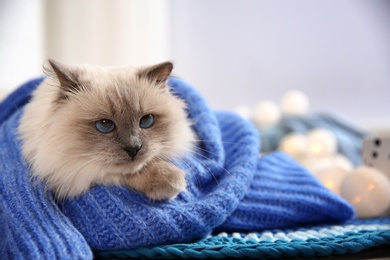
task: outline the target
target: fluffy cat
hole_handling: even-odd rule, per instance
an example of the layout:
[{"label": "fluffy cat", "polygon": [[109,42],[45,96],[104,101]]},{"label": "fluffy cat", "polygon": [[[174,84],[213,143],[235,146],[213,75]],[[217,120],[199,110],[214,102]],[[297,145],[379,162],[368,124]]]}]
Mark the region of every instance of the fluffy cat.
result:
[{"label": "fluffy cat", "polygon": [[166,83],[174,64],[167,62],[148,67],[108,68],[87,65],[79,66],[72,66],[49,60],[48,75],[35,92],[25,110],[20,122],[19,131],[22,143],[22,152],[25,159],[30,165],[32,175],[44,180],[48,188],[53,190],[57,199],[72,198],[85,192],[92,186],[97,184],[110,185],[126,185],[154,200],[171,199],[186,189],[185,172],[170,161],[179,158],[193,148],[195,135],[191,128],[191,122],[187,119],[185,102],[171,93]]}]

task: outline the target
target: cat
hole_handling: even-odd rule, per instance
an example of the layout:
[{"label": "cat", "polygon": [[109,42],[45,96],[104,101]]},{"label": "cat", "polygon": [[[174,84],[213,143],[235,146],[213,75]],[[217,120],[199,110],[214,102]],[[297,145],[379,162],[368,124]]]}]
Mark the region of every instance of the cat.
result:
[{"label": "cat", "polygon": [[94,185],[125,185],[153,200],[173,199],[181,192],[186,190],[185,172],[171,161],[179,159],[194,148],[195,134],[191,127],[192,123],[187,117],[185,102],[171,93],[167,81],[173,69],[173,64],[168,62],[146,67],[133,67],[111,68],[88,65],[68,65],[49,59],[45,71],[48,76],[33,93],[31,101],[26,105],[18,130],[21,139],[22,153],[31,170],[32,176],[45,181],[46,187],[53,191],[57,199],[74,198],[86,192]]}]

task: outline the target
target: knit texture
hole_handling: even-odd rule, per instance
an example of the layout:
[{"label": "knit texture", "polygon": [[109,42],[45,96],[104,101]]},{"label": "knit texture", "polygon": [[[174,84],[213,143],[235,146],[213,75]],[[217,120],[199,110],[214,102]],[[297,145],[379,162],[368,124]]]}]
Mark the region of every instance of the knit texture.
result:
[{"label": "knit texture", "polygon": [[152,202],[142,195],[123,187],[96,186],[87,193],[74,200],[66,200],[57,205],[48,192],[44,192],[43,183],[33,184],[30,179],[27,165],[23,162],[16,130],[24,105],[40,80],[28,82],[0,104],[0,153],[1,231],[5,239],[1,240],[0,253],[11,258],[21,256],[32,258],[39,255],[49,258],[91,258],[91,250],[103,250],[130,249],[142,246],[176,243],[187,243],[204,237],[212,231],[229,230],[240,231],[298,226],[304,224],[346,221],[353,216],[353,210],[348,203],[325,188],[308,172],[283,153],[274,153],[259,159],[259,139],[257,131],[251,123],[231,113],[212,111],[206,102],[195,89],[182,80],[172,77],[169,82],[174,94],[185,100],[188,105],[188,113],[200,142],[195,153],[176,163],[187,172],[188,191],[182,193],[173,201]]},{"label": "knit texture", "polygon": [[374,257],[366,252],[362,255],[353,256],[353,254],[372,248],[380,246],[390,246],[390,217],[384,218],[359,220],[361,219],[355,219],[342,225],[321,225],[306,227],[305,228],[268,230],[261,232],[241,233],[237,232],[231,233],[223,232],[189,244],[177,244],[145,247],[141,247],[131,250],[101,251],[96,253],[101,257],[112,258],[171,259],[176,258],[206,259],[214,258],[219,259],[223,258],[262,259],[284,259],[300,257],[315,259],[320,259],[321,257],[347,255],[345,259],[354,259],[358,256],[360,260]]},{"label": "knit texture", "polygon": [[20,146],[15,129],[17,125],[21,107],[27,102],[29,93],[39,84],[41,80],[36,80],[28,83],[11,94],[0,106],[0,232],[1,236],[0,243],[0,254],[2,259],[87,259],[92,258],[92,253],[83,236],[75,228],[69,220],[59,209],[50,196],[45,192],[42,183],[32,182],[20,153]]}]

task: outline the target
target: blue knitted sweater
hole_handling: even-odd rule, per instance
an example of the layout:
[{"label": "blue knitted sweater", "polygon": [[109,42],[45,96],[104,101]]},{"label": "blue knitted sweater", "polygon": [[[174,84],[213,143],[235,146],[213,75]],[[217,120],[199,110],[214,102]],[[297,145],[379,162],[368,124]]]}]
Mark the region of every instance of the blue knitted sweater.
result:
[{"label": "blue knitted sweater", "polygon": [[169,83],[173,92],[187,102],[189,116],[195,123],[193,127],[200,139],[206,141],[199,143],[199,154],[189,156],[182,162],[177,162],[187,173],[188,191],[182,193],[173,201],[152,202],[145,197],[124,187],[113,187],[95,186],[87,193],[76,199],[56,203],[49,192],[45,192],[44,184],[31,181],[28,168],[22,158],[16,129],[25,104],[29,101],[30,94],[38,86],[42,79],[33,80],[20,87],[0,104],[0,234],[0,256],[7,258],[15,258],[88,259],[93,257],[92,252],[98,250],[130,249],[142,246],[190,242],[201,238],[214,231],[257,231],[274,228],[292,227],[310,223],[338,222],[347,220],[353,217],[353,210],[349,204],[323,187],[312,175],[283,153],[275,153],[259,158],[260,141],[256,129],[247,121],[229,112],[213,112],[195,89],[182,80],[171,77]]}]

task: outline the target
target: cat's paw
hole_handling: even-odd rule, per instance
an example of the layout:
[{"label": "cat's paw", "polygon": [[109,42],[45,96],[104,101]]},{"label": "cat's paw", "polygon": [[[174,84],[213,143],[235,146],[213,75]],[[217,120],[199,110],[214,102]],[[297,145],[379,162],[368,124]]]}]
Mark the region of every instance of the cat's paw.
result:
[{"label": "cat's paw", "polygon": [[170,163],[164,162],[160,162],[149,166],[140,171],[136,176],[129,176],[127,179],[127,185],[144,194],[151,200],[156,200],[173,199],[181,192],[186,190],[186,185],[185,172],[181,169],[174,165]]},{"label": "cat's paw", "polygon": [[166,166],[156,169],[156,174],[151,183],[150,187],[145,191],[145,195],[151,199],[154,200],[170,199],[174,199],[179,193],[186,190],[185,172],[181,169],[177,167],[172,165],[168,165],[169,167]]}]

